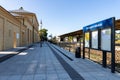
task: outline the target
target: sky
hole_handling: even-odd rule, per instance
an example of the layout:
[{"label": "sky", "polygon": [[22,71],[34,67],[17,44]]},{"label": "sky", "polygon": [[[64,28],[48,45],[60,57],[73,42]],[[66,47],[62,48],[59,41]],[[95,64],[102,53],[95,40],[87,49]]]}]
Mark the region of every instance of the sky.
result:
[{"label": "sky", "polygon": [[43,28],[48,29],[48,35],[58,36],[63,34],[71,32],[82,29],[83,27],[97,22],[111,17],[116,17],[116,19],[120,19],[120,0],[0,0],[0,5],[6,9],[7,10],[15,10],[20,8],[21,7],[28,11],[33,12],[37,15],[38,23],[39,21],[39,24],[42,19],[43,27]]}]

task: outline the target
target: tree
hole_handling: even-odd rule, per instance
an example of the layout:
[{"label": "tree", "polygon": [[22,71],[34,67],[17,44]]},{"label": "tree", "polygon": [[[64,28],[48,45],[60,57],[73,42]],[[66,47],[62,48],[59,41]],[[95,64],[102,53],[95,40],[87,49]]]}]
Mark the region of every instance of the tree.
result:
[{"label": "tree", "polygon": [[39,34],[41,42],[42,41],[47,40],[47,35],[49,34],[47,32],[48,30],[44,28],[40,30],[39,29]]}]

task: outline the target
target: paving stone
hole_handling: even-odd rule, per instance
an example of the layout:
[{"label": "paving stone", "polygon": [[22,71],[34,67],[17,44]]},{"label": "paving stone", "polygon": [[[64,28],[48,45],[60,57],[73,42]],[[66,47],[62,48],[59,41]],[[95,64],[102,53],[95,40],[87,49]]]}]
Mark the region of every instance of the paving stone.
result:
[{"label": "paving stone", "polygon": [[[35,44],[35,47],[33,47],[21,53],[20,54],[13,57],[1,63],[0,64],[0,80],[80,80],[76,78],[72,79],[71,78],[68,73],[64,68],[56,57],[46,43],[43,43],[43,47],[41,47],[40,49],[39,44]],[[57,48],[73,59],[73,61],[72,61],[68,59],[63,55],[59,52],[56,53],[60,56],[61,56],[62,59],[66,61],[67,65],[68,64],[79,74],[86,80],[119,80],[120,78],[120,73],[116,73],[112,74],[110,69],[104,68],[100,65],[93,62],[87,59],[76,59],[74,56],[74,54],[67,51],[56,46],[55,47]],[[68,70],[70,70],[69,67]]]},{"label": "paving stone", "polygon": [[34,80],[46,80],[47,78],[46,79],[46,74],[37,74],[34,76]]},{"label": "paving stone", "polygon": [[21,80],[33,80],[34,79],[33,75],[23,75]]},{"label": "paving stone", "polygon": [[0,76],[0,80],[7,80],[9,76],[2,76],[4,75]]},{"label": "paving stone", "polygon": [[58,74],[47,74],[47,80],[59,80],[58,76],[56,75]]},{"label": "paving stone", "polygon": [[21,80],[22,76],[23,75],[12,75],[6,80]]}]

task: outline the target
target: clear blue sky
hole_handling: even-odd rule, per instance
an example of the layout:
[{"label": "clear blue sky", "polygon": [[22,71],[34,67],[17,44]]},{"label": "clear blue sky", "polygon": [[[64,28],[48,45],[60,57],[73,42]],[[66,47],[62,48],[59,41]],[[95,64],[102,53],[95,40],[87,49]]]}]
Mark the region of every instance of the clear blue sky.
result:
[{"label": "clear blue sky", "polygon": [[8,10],[12,10],[17,9],[22,6],[25,10],[30,11],[36,13],[39,23],[42,18],[43,23],[43,27],[47,29],[49,34],[58,35],[64,34],[70,32],[75,31],[80,29],[84,26],[100,21],[110,17],[116,17],[116,19],[119,19],[120,17],[120,0],[0,0],[0,5],[4,7],[4,8]]}]

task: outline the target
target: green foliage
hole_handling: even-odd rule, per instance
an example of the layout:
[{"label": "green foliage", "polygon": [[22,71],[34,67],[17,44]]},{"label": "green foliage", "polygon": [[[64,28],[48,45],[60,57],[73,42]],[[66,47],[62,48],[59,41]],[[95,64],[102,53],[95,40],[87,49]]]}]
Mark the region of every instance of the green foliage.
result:
[{"label": "green foliage", "polygon": [[68,40],[70,43],[73,39],[73,37],[71,36],[70,37],[69,35]]},{"label": "green foliage", "polygon": [[44,28],[44,29],[39,30],[39,35],[41,40],[47,40],[47,37],[48,33],[47,32],[48,30]]},{"label": "green foliage", "polygon": [[57,42],[56,37],[55,35],[52,39],[53,42]]}]

